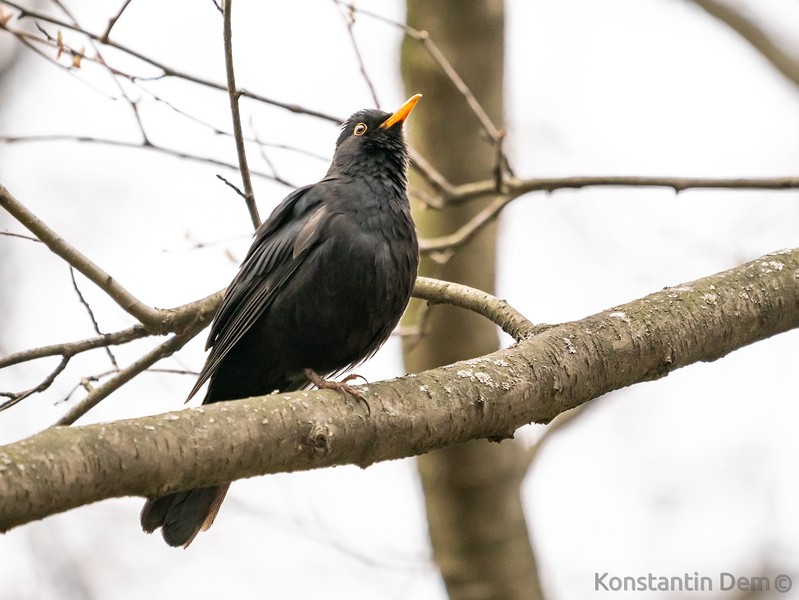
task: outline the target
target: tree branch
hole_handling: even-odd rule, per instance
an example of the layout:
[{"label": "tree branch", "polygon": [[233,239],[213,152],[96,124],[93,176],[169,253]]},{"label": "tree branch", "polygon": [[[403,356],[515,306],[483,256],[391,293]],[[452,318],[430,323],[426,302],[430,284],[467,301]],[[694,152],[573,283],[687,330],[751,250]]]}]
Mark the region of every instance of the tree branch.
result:
[{"label": "tree branch", "polygon": [[746,15],[739,7],[731,3],[714,0],[689,0],[694,4],[735,31],[765,58],[776,69],[797,86],[799,86],[799,56],[790,54],[774,41],[774,37]]},{"label": "tree branch", "polygon": [[[227,85],[206,79],[172,68],[165,64],[142,53],[110,39],[104,40],[102,35],[93,33],[68,22],[43,13],[28,9],[19,3],[9,0],[2,0],[2,4],[13,8],[19,12],[19,19],[30,18],[49,23],[57,27],[74,31],[84,35],[89,39],[102,43],[141,61],[160,71],[161,75],[157,78],[168,77],[176,77],[203,86],[222,91],[227,91]],[[304,114],[332,122],[341,123],[340,119],[335,116],[298,105],[279,101],[245,90],[239,90],[239,94],[260,102],[280,108],[296,114]],[[0,29],[5,29],[14,35],[19,35],[16,31],[12,30],[0,23]]]},{"label": "tree branch", "polygon": [[419,239],[419,247],[420,253],[425,254],[450,251],[468,242],[485,226],[497,218],[502,210],[511,202],[516,199],[519,195],[500,195],[478,213],[452,233],[434,238]]},{"label": "tree branch", "polygon": [[100,40],[103,44],[108,42],[111,31],[128,6],[132,0],[124,0],[123,4],[114,16],[109,19],[109,23]]},{"label": "tree branch", "polygon": [[91,338],[74,342],[69,342],[50,345],[17,352],[0,358],[0,369],[13,365],[46,357],[54,356],[71,357],[77,354],[93,349],[115,345],[120,345],[150,335],[150,334],[142,325],[138,324],[130,328],[112,333],[104,334]]},{"label": "tree branch", "polygon": [[[132,148],[156,152],[184,160],[222,167],[235,171],[239,168],[233,163],[209,157],[201,156],[155,144],[149,141],[145,143],[93,137],[89,136],[80,136],[65,134],[45,134],[43,135],[35,135],[13,136],[0,135],[0,142],[9,144],[51,142],[72,142],[105,145],[126,148]],[[251,169],[250,174],[274,181],[288,187],[296,187],[291,182],[268,173],[258,170]],[[287,148],[299,152],[303,151],[298,149]],[[223,135],[231,135],[224,132],[218,132]],[[171,106],[174,111],[179,111]]]},{"label": "tree branch", "polygon": [[112,277],[62,238],[21,203],[0,183],[0,206],[6,210],[51,250],[94,283],[125,311],[134,317],[152,334],[163,334],[173,332],[181,332],[199,319],[209,319],[208,312],[213,311],[221,300],[222,291],[203,299],[172,309],[158,309],[150,307],[137,299]]},{"label": "tree branch", "polygon": [[0,396],[4,396],[9,399],[0,404],[0,412],[15,405],[31,395],[41,392],[49,388],[58,376],[59,374],[63,372],[70,360],[70,356],[63,356],[59,363],[39,384],[27,390],[20,392],[0,392]]},{"label": "tree branch", "polygon": [[417,278],[413,292],[414,297],[425,300],[430,304],[447,304],[457,306],[479,314],[499,325],[503,330],[517,341],[551,327],[547,325],[534,325],[520,313],[506,302],[479,290],[464,285],[419,276]]},{"label": "tree branch", "polygon": [[138,320],[149,329],[159,330],[162,324],[163,316],[161,312],[146,305],[137,299],[111,276],[69,244],[14,197],[4,186],[0,183],[0,205],[47,246],[53,252],[59,256],[103,290],[124,310]]},{"label": "tree branch", "polygon": [[[799,177],[749,178],[710,178],[655,176],[573,176],[571,177],[539,178],[522,179],[518,178],[510,178],[503,181],[504,192],[513,197],[536,191],[545,191],[549,192],[561,189],[578,189],[586,187],[661,187],[670,188],[677,192],[693,189],[783,190],[799,190]],[[494,178],[452,187],[449,192],[442,195],[441,202],[442,206],[498,194]]]},{"label": "tree branch", "polygon": [[172,355],[179,350],[209,323],[205,321],[198,321],[194,326],[181,333],[174,336],[138,359],[128,367],[119,371],[113,378],[100,386],[91,390],[84,398],[55,423],[55,425],[70,425],[123,385],[162,359]]},{"label": "tree branch", "polygon": [[369,418],[358,402],[346,402],[337,391],[298,392],[227,402],[148,417],[73,428],[56,427],[0,449],[0,531],[94,501],[127,495],[150,496],[264,474],[353,463],[364,467],[378,461],[407,457],[475,438],[504,439],[525,423],[551,421],[555,416],[612,390],[666,376],[673,370],[700,361],[712,361],[746,345],[799,326],[799,249],[768,255],[731,270],[663,291],[575,322],[558,325],[502,351],[419,374],[362,387],[373,412]]}]

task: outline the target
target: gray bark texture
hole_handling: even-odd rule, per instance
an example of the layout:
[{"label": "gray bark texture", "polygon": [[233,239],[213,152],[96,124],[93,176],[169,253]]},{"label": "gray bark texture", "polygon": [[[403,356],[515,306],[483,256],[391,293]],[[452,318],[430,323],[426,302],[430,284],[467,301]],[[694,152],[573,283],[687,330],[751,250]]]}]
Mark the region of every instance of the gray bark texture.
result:
[{"label": "gray bark texture", "polygon": [[575,322],[561,324],[523,339],[512,347],[466,361],[361,388],[372,409],[370,417],[361,402],[343,400],[341,394],[331,390],[264,396],[147,417],[76,427],[55,427],[18,442],[0,447],[0,531],[102,499],[132,495],[153,496],[252,476],[346,464],[369,465],[379,461],[412,456],[475,439],[504,439],[525,423],[551,421],[555,416],[610,391],[668,375],[672,370],[700,361],[713,361],[736,349],[799,326],[799,249],[768,255],[729,271],[662,291]]}]

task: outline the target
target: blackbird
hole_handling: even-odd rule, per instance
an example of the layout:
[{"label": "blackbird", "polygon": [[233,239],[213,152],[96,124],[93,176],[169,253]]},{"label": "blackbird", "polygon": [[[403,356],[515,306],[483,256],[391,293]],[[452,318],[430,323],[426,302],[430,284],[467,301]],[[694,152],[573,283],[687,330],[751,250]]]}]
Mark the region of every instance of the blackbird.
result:
[{"label": "blackbird", "polygon": [[[418,244],[407,195],[407,150],[401,126],[422,95],[411,96],[393,115],[372,108],[356,112],[343,124],[330,168],[322,180],[291,192],[256,232],[251,247],[226,293],[214,318],[206,346],[210,353],[189,398],[208,380],[204,404],[305,388],[312,384],[352,391],[346,384],[323,379],[371,357],[389,336],[407,306],[417,273]],[[171,546],[188,546],[199,532],[212,526],[230,483],[149,498],[141,513],[141,526],[148,534],[161,526],[164,539]]]}]

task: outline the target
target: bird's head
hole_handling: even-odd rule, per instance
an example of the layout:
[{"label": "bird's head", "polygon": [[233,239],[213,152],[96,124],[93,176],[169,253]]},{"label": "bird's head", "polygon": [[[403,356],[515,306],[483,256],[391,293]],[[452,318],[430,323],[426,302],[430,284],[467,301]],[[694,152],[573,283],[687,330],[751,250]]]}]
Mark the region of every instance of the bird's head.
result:
[{"label": "bird's head", "polygon": [[409,98],[394,114],[374,109],[367,109],[356,112],[345,121],[336,144],[336,149],[329,174],[370,174],[376,176],[384,175],[387,170],[390,175],[400,175],[404,183],[408,155],[402,127],[405,120],[421,97],[420,93]]}]

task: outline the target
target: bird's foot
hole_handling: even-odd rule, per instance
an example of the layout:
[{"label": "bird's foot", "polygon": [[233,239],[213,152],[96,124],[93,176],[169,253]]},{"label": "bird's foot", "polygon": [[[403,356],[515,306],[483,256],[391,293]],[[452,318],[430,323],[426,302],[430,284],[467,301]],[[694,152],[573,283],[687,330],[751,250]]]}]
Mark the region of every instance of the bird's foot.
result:
[{"label": "bird's foot", "polygon": [[355,379],[360,379],[368,383],[365,378],[357,374],[349,374],[343,380],[339,381],[328,380],[322,377],[312,369],[306,368],[304,372],[309,381],[319,389],[329,389],[336,390],[344,394],[349,394],[364,404],[369,415],[371,415],[371,409],[369,404],[360,390],[346,383]]}]

